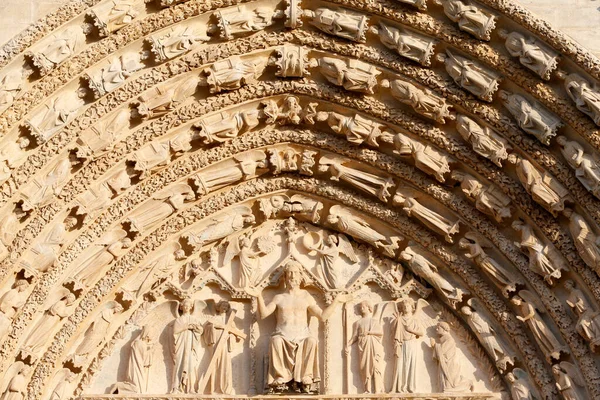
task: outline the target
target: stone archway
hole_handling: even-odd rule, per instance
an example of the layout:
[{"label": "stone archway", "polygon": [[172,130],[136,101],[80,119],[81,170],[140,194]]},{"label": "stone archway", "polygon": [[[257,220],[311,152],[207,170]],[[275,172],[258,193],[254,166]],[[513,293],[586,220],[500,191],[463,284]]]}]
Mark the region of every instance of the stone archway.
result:
[{"label": "stone archway", "polygon": [[[17,37],[2,59],[0,121],[2,127],[0,315],[0,372],[14,399],[106,398],[119,394],[173,398],[182,394],[238,396],[304,392],[306,396],[361,397],[366,388],[395,396],[404,391],[420,397],[496,398],[505,393],[513,398],[597,398],[598,392],[600,233],[600,168],[597,163],[600,98],[598,60],[516,6],[493,0],[297,1],[165,1],[112,0],[73,4],[58,11],[43,31]],[[418,337],[403,336],[401,327],[413,323],[423,328]],[[401,312],[410,301],[418,305],[412,320]],[[414,385],[402,378],[402,368],[420,377]],[[359,338],[359,350],[352,343],[355,332],[372,332]],[[302,287],[293,289],[294,274],[301,275]],[[182,336],[170,329],[185,322]],[[219,301],[229,302],[230,310],[223,313]]]}]

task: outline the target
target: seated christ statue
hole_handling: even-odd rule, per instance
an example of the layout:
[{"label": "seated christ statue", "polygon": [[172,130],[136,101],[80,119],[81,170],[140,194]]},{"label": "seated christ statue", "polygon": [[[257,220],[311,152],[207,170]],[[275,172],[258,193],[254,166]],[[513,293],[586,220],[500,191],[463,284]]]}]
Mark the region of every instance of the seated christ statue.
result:
[{"label": "seated christ statue", "polygon": [[268,305],[264,302],[263,296],[257,288],[248,288],[247,292],[251,295],[257,297],[259,315],[262,320],[275,312],[276,320],[276,328],[270,339],[268,375],[267,384],[273,392],[293,391],[299,389],[305,393],[311,392],[313,384],[320,381],[317,338],[310,332],[308,324],[310,315],[324,321],[330,317],[340,297],[336,298],[333,303],[324,310],[319,307],[313,297],[306,290],[301,288],[302,280],[302,267],[297,261],[290,261],[284,266],[285,292],[276,295]]}]

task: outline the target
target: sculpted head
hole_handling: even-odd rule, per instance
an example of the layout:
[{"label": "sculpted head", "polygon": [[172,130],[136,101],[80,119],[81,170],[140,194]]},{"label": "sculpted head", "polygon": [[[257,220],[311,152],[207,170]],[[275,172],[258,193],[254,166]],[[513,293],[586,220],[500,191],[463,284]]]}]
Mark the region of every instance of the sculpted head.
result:
[{"label": "sculpted head", "polygon": [[575,288],[575,284],[573,280],[567,280],[566,282],[565,280],[564,286],[566,290],[571,291]]},{"label": "sculpted head", "polygon": [[443,321],[437,324],[436,332],[441,336],[449,333],[450,331],[450,326],[447,322],[443,322]]},{"label": "sculpted head", "polygon": [[290,261],[286,264],[284,273],[285,275],[285,279],[286,287],[291,288],[299,288],[303,281],[302,270],[301,266],[298,262],[294,261]]},{"label": "sculpted head", "polygon": [[14,285],[14,288],[16,288],[18,292],[22,292],[26,290],[29,286],[29,282],[27,280],[23,279],[20,279],[16,281]]},{"label": "sculpted head", "polygon": [[515,296],[511,298],[510,302],[515,305],[518,306],[522,304],[523,300],[518,296]]},{"label": "sculpted head", "polygon": [[76,301],[76,297],[73,293],[69,293],[65,298],[66,304],[69,305],[70,305]]},{"label": "sculpted head", "polygon": [[516,379],[513,373],[511,372],[510,372],[506,375],[506,379],[511,383],[513,383],[517,380]]},{"label": "sculpted head", "polygon": [[364,300],[359,304],[360,312],[362,316],[366,316],[372,314],[373,310],[373,305],[368,300]]},{"label": "sculpted head", "polygon": [[70,230],[74,228],[77,224],[77,222],[78,222],[76,218],[72,216],[68,216],[64,221],[64,223],[66,230]]},{"label": "sculpted head", "polygon": [[230,303],[224,300],[217,302],[215,309],[217,314],[225,314],[229,311],[231,307]]},{"label": "sculpted head", "polygon": [[564,146],[567,142],[567,140],[565,136],[558,136],[556,139],[556,141],[559,145]]},{"label": "sculpted head", "polygon": [[406,297],[399,302],[400,308],[401,313],[404,315],[412,315],[415,309],[415,302],[412,298]]},{"label": "sculpted head", "polygon": [[473,311],[470,307],[466,306],[465,306],[461,308],[461,310],[462,314],[468,317],[472,315],[472,311]]},{"label": "sculpted head", "polygon": [[190,298],[185,298],[181,304],[180,308],[184,315],[187,314],[191,314],[192,310],[193,312],[194,305],[194,301]]}]

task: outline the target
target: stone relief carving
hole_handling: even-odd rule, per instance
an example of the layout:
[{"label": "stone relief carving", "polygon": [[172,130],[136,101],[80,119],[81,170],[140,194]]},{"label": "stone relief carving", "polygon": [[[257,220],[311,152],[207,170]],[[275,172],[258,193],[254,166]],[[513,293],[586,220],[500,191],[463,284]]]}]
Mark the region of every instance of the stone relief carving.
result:
[{"label": "stone relief carving", "polygon": [[460,187],[463,193],[470,201],[474,202],[477,209],[483,213],[492,216],[497,222],[501,222],[505,218],[511,218],[511,199],[496,186],[492,184],[486,185],[479,180],[471,175],[458,171],[452,171],[452,178],[460,183]]},{"label": "stone relief carving", "polygon": [[266,124],[273,124],[277,122],[282,125],[289,124],[299,125],[304,120],[306,115],[297,96],[286,96],[282,99],[269,99],[261,102],[262,109],[261,112],[261,116]]},{"label": "stone relief carving", "polygon": [[511,394],[515,400],[533,400],[533,396],[532,391],[529,386],[529,382],[527,380],[527,374],[523,370],[519,368],[515,368],[513,371],[506,374],[506,378],[510,384],[510,388]]},{"label": "stone relief carving", "polygon": [[496,16],[477,6],[460,0],[434,0],[435,4],[443,6],[444,12],[449,19],[458,24],[459,29],[469,33],[477,38],[481,40],[489,41],[491,34],[495,27],[496,23]]},{"label": "stone relief carving", "polygon": [[578,252],[581,257],[587,265],[594,269],[600,268],[600,237],[594,233],[588,222],[579,214],[568,208],[563,211],[564,216],[569,219],[569,230]]},{"label": "stone relief carving", "polygon": [[8,332],[13,319],[19,310],[24,306],[28,296],[29,282],[24,279],[18,279],[12,286],[10,290],[9,290],[0,297],[0,339],[3,339]]},{"label": "stone relief carving", "polygon": [[50,171],[46,173],[43,177],[34,178],[32,183],[26,186],[22,191],[22,209],[27,212],[50,204],[57,196],[61,195],[62,190],[70,176],[72,167],[78,164],[78,160],[70,158],[70,155],[66,155],[57,161]]},{"label": "stone relief carving", "polygon": [[210,67],[205,69],[203,73],[206,77],[206,82],[209,87],[210,93],[218,93],[222,91],[239,89],[242,86],[255,83],[263,73],[267,65],[268,61],[260,58],[254,58],[243,60],[237,56],[233,56],[226,59],[213,63]]},{"label": "stone relief carving", "polygon": [[325,283],[328,288],[335,289],[341,288],[343,284],[341,278],[342,272],[336,263],[343,254],[350,261],[356,263],[359,259],[347,237],[342,234],[331,234],[324,237],[318,233],[313,232],[305,235],[303,242],[304,246],[310,250],[309,254],[316,254],[319,260],[319,275]]},{"label": "stone relief carving", "polygon": [[531,270],[542,277],[549,285],[553,285],[554,281],[561,278],[561,271],[568,271],[569,269],[558,252],[551,244],[547,244],[541,241],[534,232],[531,226],[527,225],[523,221],[517,220],[512,223],[512,228],[521,234],[521,241],[514,243],[523,250],[529,257],[529,266]]},{"label": "stone relief carving", "polygon": [[150,54],[152,54],[157,62],[163,62],[175,58],[188,52],[196,46],[211,39],[207,35],[205,30],[198,30],[188,26],[177,26],[165,33],[148,37],[146,40],[151,49],[151,53],[143,53],[142,59],[150,58]]},{"label": "stone relief carving", "polygon": [[140,60],[139,54],[135,53],[127,53],[109,61],[109,66],[103,68],[87,75],[88,85],[92,91],[95,98],[97,99],[111,92],[120,86],[134,73],[144,67]]},{"label": "stone relief carving", "polygon": [[381,81],[381,86],[385,88],[390,88],[392,96],[402,103],[410,106],[417,113],[444,125],[446,117],[451,121],[455,118],[450,109],[451,106],[446,103],[444,99],[437,96],[429,89],[421,89],[410,83],[398,79],[391,81],[386,79]]},{"label": "stone relief carving", "polygon": [[402,156],[411,156],[416,167],[427,174],[435,177],[440,182],[445,182],[444,174],[451,172],[450,164],[451,160],[450,157],[431,146],[424,144],[418,140],[413,139],[399,132],[394,138],[395,153]]},{"label": "stone relief carving", "polygon": [[410,5],[422,11],[428,10],[427,9],[427,5],[426,0],[396,0],[396,1],[401,3]]},{"label": "stone relief carving", "polygon": [[518,94],[514,94],[501,90],[498,95],[506,108],[515,119],[519,127],[529,134],[535,137],[542,143],[546,145],[550,145],[550,139],[557,135],[557,130],[563,126],[562,121],[555,115],[536,102],[529,101],[524,97]]},{"label": "stone relief carving", "polygon": [[456,119],[456,128],[464,140],[471,144],[474,151],[478,154],[490,160],[499,167],[502,167],[502,162],[508,158],[508,152],[511,148],[508,141],[487,126],[482,126],[474,120],[466,116],[459,114]]},{"label": "stone relief carving", "polygon": [[380,41],[387,47],[395,51],[400,55],[425,66],[431,66],[431,57],[433,54],[436,41],[426,36],[418,34],[406,28],[394,27],[380,22],[379,26],[373,26],[369,29],[379,37]]},{"label": "stone relief carving", "polygon": [[450,50],[446,50],[446,54],[441,53],[436,56],[440,62],[444,62],[447,73],[451,76],[454,81],[464,89],[470,92],[480,99],[490,102],[493,100],[494,93],[498,90],[498,86],[501,79],[498,73],[483,67],[479,64],[466,57],[456,54]]},{"label": "stone relief carving", "polygon": [[331,180],[337,181],[341,180],[360,190],[377,197],[382,201],[386,202],[390,196],[389,189],[394,187],[395,184],[391,176],[379,176],[373,173],[368,172],[348,165],[354,163],[349,159],[345,159],[338,156],[322,155],[319,161],[319,172],[329,172]]},{"label": "stone relief carving", "polygon": [[575,169],[575,175],[580,182],[591,192],[596,196],[600,198],[600,168],[598,158],[596,154],[590,154],[586,152],[582,145],[575,141],[571,141],[563,136],[559,136],[556,141],[561,149],[561,153],[571,168]]},{"label": "stone relief carving", "polygon": [[276,19],[284,17],[283,12],[266,6],[262,6],[252,9],[245,5],[240,5],[227,8],[216,11],[213,15],[217,19],[218,23],[214,30],[218,30],[221,37],[227,40],[231,40],[236,36],[250,33],[262,30],[269,26],[274,24]]},{"label": "stone relief carving", "polygon": [[149,91],[139,96],[137,100],[132,103],[138,114],[143,119],[157,118],[171,111],[182,102],[195,93],[200,82],[200,77],[196,76],[183,76],[161,84],[154,87]]},{"label": "stone relief carving", "polygon": [[368,29],[368,16],[343,9],[333,9],[322,7],[315,10],[303,10],[303,15],[309,19],[309,23],[323,32],[356,42],[362,43],[366,42],[366,32]]},{"label": "stone relief carving", "polygon": [[7,108],[11,106],[16,99],[19,98],[22,93],[26,77],[29,75],[30,71],[20,68],[7,72],[0,80],[0,113],[4,112]]},{"label": "stone relief carving", "polygon": [[46,75],[57,66],[80,51],[85,45],[85,34],[80,26],[71,26],[62,31],[52,35],[43,41],[43,45],[40,44],[40,49],[35,51],[30,51],[24,54],[32,61],[34,66],[39,72],[41,76]]},{"label": "stone relief carving", "polygon": [[345,135],[347,140],[351,143],[358,145],[365,143],[374,147],[379,147],[381,143],[391,143],[393,139],[392,135],[385,126],[362,116],[358,114],[350,117],[336,112],[327,112],[321,111],[317,113],[316,121],[326,121],[329,126],[334,132]]},{"label": "stone relief carving", "polygon": [[518,295],[511,298],[511,303],[516,307],[517,318],[528,326],[540,348],[546,357],[548,363],[553,359],[559,360],[561,353],[568,354],[568,350],[560,341],[548,326],[543,320],[539,313],[544,313],[544,309],[540,302],[539,298],[532,293],[526,290],[521,290]]},{"label": "stone relief carving", "polygon": [[[93,25],[98,29],[100,37],[106,37],[131,23],[140,14],[135,8],[135,0],[111,0],[111,1],[104,3],[92,8],[87,14],[93,21]],[[84,26],[84,31],[90,31],[92,27],[90,26]]]},{"label": "stone relief carving", "polygon": [[268,236],[262,236],[257,238],[253,238],[250,233],[235,235],[225,240],[227,245],[222,267],[230,267],[233,259],[237,257],[239,260],[239,275],[238,286],[244,288],[257,286],[262,279],[260,264],[261,260],[260,257],[271,252],[273,248],[273,244]]},{"label": "stone relief carving", "polygon": [[240,206],[225,214],[219,215],[214,217],[205,228],[196,233],[192,232],[186,233],[182,235],[194,249],[199,249],[206,244],[218,240],[222,239],[232,234],[240,231],[250,225],[255,224],[255,217],[251,209],[246,206]]},{"label": "stone relief carving", "polygon": [[374,94],[374,89],[377,84],[377,76],[382,73],[374,66],[358,60],[350,59],[345,60],[331,57],[319,57],[321,58],[311,60],[311,63],[318,64],[320,71],[331,84],[344,87],[347,90],[370,94]]},{"label": "stone relief carving", "polygon": [[554,51],[549,47],[534,37],[527,37],[519,32],[509,32],[501,28],[498,35],[505,40],[505,46],[511,56],[518,57],[521,64],[535,73],[543,79],[549,80],[552,73],[556,68],[559,60],[559,54]]},{"label": "stone relief carving", "polygon": [[565,77],[564,86],[569,96],[573,101],[578,109],[592,119],[596,125],[600,126],[600,90],[597,84],[591,84],[578,74],[570,74]]},{"label": "stone relief carving", "polygon": [[309,62],[308,49],[298,45],[286,44],[288,45],[281,46],[274,50],[274,53],[269,58],[268,65],[277,67],[275,75],[281,77],[301,78],[310,75],[309,67],[314,66]]},{"label": "stone relief carving", "polygon": [[98,156],[107,151],[117,144],[117,140],[124,132],[128,130],[130,122],[130,110],[122,109],[106,120],[101,121],[81,133],[76,140],[77,146],[76,156],[81,159],[86,159]]},{"label": "stone relief carving", "polygon": [[519,180],[528,193],[532,196],[533,200],[539,204],[556,217],[565,207],[565,202],[572,202],[572,199],[567,189],[554,178],[545,171],[541,171],[526,159],[520,157],[514,153],[508,156],[508,161],[516,166],[516,173]]},{"label": "stone relief carving", "polygon": [[556,380],[556,386],[563,397],[567,400],[578,400],[583,398],[578,393],[577,387],[586,385],[584,380],[574,364],[565,361],[552,365],[552,370]]},{"label": "stone relief carving", "polygon": [[576,315],[578,319],[576,327],[577,332],[590,344],[592,351],[596,350],[600,344],[600,313],[593,309],[591,305],[581,290],[577,288],[572,280],[566,280],[564,286],[568,294],[566,302]]},{"label": "stone relief carving", "polygon": [[49,400],[66,400],[69,396],[72,390],[71,386],[77,376],[74,372],[67,368],[63,368],[55,376],[58,382],[52,391],[50,395]]},{"label": "stone relief carving", "polygon": [[456,348],[456,344],[450,333],[450,327],[448,323],[443,321],[438,323],[436,332],[440,337],[430,339],[430,345],[433,349],[433,358],[437,361],[439,369],[439,381],[441,392],[468,392],[473,390],[473,382],[461,375],[461,363]]},{"label": "stone relief carving", "polygon": [[79,110],[84,104],[83,97],[84,93],[81,91],[76,94],[70,94],[53,98],[42,106],[44,107],[24,122],[24,123],[38,143],[41,144],[47,141],[57,132],[72,121]]},{"label": "stone relief carving", "polygon": [[202,141],[206,144],[221,143],[230,140],[251,129],[259,125],[259,114],[257,110],[245,110],[232,113],[226,111],[210,116],[205,117],[193,125]]},{"label": "stone relief carving", "polygon": [[2,384],[2,399],[11,400],[22,400],[26,398],[27,392],[27,387],[29,376],[32,370],[30,366],[18,361],[10,368],[5,377],[5,383]]},{"label": "stone relief carving", "polygon": [[322,202],[318,201],[306,196],[300,194],[296,194],[291,196],[283,195],[276,195],[266,199],[259,200],[259,207],[261,212],[265,218],[288,217],[292,216],[296,219],[303,220],[314,223],[318,223],[321,219],[321,212],[324,206]]}]

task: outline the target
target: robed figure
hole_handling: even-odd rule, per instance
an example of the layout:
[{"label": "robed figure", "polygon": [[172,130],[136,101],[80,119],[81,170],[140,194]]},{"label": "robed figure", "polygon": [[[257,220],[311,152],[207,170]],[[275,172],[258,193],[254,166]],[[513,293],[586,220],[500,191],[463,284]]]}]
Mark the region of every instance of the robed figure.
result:
[{"label": "robed figure", "polygon": [[439,322],[436,331],[439,336],[437,340],[433,338],[429,339],[433,350],[433,358],[437,361],[439,369],[439,384],[442,392],[467,392],[473,389],[473,382],[461,376],[461,362],[455,340],[451,337],[449,324],[445,322]]},{"label": "robed figure", "polygon": [[128,368],[128,382],[134,385],[137,393],[147,393],[149,377],[149,370],[153,360],[153,350],[154,346],[150,336],[148,326],[144,326],[139,336],[132,342]]}]

